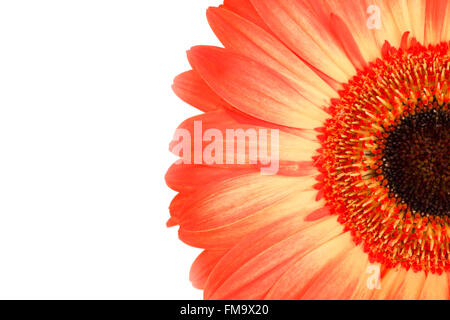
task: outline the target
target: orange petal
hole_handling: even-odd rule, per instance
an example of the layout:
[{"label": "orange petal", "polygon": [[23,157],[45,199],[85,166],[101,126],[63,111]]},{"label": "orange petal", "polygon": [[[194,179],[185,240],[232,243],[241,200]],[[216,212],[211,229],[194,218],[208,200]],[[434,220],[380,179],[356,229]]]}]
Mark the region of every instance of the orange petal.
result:
[{"label": "orange petal", "polygon": [[396,293],[404,282],[406,277],[407,273],[406,269],[401,268],[398,270],[389,269],[383,276],[381,280],[381,290],[375,290],[372,299],[377,300],[392,300]]},{"label": "orange petal", "polygon": [[426,279],[424,285],[422,292],[419,299],[424,300],[449,300],[449,286],[447,277],[447,273],[440,274],[442,275],[436,274],[428,274]]},{"label": "orange petal", "polygon": [[204,250],[197,258],[193,264],[190,271],[190,280],[195,288],[200,289],[204,289],[204,286],[211,272],[220,260],[226,253],[226,251]]},{"label": "orange petal", "polygon": [[338,264],[345,256],[348,251],[355,247],[355,245],[349,233],[346,233],[327,242],[307,255],[285,272],[283,276],[279,279],[266,296],[266,299],[272,300],[275,299],[291,300],[301,298],[313,284],[314,280],[316,279],[330,266]]},{"label": "orange petal", "polygon": [[347,300],[351,298],[358,289],[358,285],[366,280],[368,276],[366,272],[369,263],[367,254],[359,247],[356,247],[350,251],[339,261],[336,264],[330,265],[315,279],[301,297],[302,300]]},{"label": "orange petal", "polygon": [[337,93],[303,62],[277,39],[256,25],[227,10],[219,8],[210,8],[208,11],[208,19],[212,28],[217,36],[224,46],[249,57],[270,67],[289,79],[298,84],[303,96],[310,101],[319,106],[328,105],[330,98],[336,97]]},{"label": "orange petal", "polygon": [[426,3],[425,28],[425,45],[433,44],[437,44],[441,42],[447,35],[448,30],[445,29],[446,26],[448,28],[449,24],[448,20],[450,19],[450,2],[447,0],[428,0]]},{"label": "orange petal", "polygon": [[[190,160],[184,159],[189,164],[198,164],[218,166],[239,167],[245,165],[250,166],[265,167],[272,156],[274,160],[279,160],[281,169],[285,166],[300,165],[309,163],[320,147],[319,141],[313,141],[311,135],[303,135],[301,131],[295,134],[281,128],[267,128],[256,123],[241,121],[230,113],[222,111],[210,112],[188,119],[181,124],[178,129],[183,129],[189,131],[191,152]],[[214,131],[215,135],[223,141],[217,140],[219,144],[216,151],[222,152],[222,156],[217,155],[216,159],[209,159],[202,156],[212,142],[204,141],[204,134]],[[245,134],[252,138],[253,145],[248,140],[244,148],[239,145],[239,139],[235,137],[238,132]],[[175,138],[170,145],[170,150],[178,156],[183,156],[180,149],[175,148],[181,143],[180,139]],[[262,137],[268,142],[266,146],[260,143]],[[299,175],[303,175],[302,167],[298,167]],[[269,159],[260,156],[260,152],[264,153]],[[272,137],[279,137],[274,140],[272,145]],[[232,150],[226,146],[235,146]],[[291,171],[296,168],[287,168]]]},{"label": "orange petal", "polygon": [[270,33],[270,29],[258,14],[252,4],[250,0],[224,0],[224,4],[223,7],[237,14],[247,20],[257,25],[265,30]]},{"label": "orange petal", "polygon": [[[424,43],[425,37],[425,22],[426,6],[427,0],[408,0],[408,9],[410,22],[412,30],[411,36],[416,38],[420,43]],[[397,9],[394,13],[398,13]]]},{"label": "orange petal", "polygon": [[321,126],[327,117],[326,113],[303,97],[294,83],[274,70],[249,58],[221,48],[204,46],[199,46],[191,49],[188,53],[188,57],[191,64],[199,73],[209,86],[225,100],[239,110],[249,115],[265,121],[295,128],[313,129]]},{"label": "orange petal", "polygon": [[415,300],[419,299],[421,293],[425,282],[426,276],[424,272],[416,272],[411,269],[406,273],[406,276],[397,289],[393,292],[391,296],[393,300]]},{"label": "orange petal", "polygon": [[174,79],[174,83],[172,87],[176,95],[181,99],[192,106],[204,112],[230,108],[232,107],[228,104],[215,93],[211,89],[200,77],[195,71],[191,70],[181,74]]},{"label": "orange petal", "polygon": [[[315,179],[311,178],[275,176],[261,176],[260,173],[255,173],[236,177],[221,181],[208,185],[208,188],[202,188],[191,194],[182,194],[171,205],[171,214],[179,219],[181,228],[192,231],[201,231],[225,226],[236,222],[249,216],[250,215],[265,209],[291,195],[297,193],[298,197],[302,198],[302,191],[310,191],[314,192],[313,187]],[[314,204],[314,195],[312,194],[302,200],[309,199]],[[305,202],[304,207],[310,204]]]},{"label": "orange petal", "polygon": [[329,25],[324,21],[319,20],[321,17],[311,8],[308,1],[282,0],[251,0],[257,11],[274,33],[291,49],[299,56],[322,72],[339,82],[346,83],[350,77],[356,73],[355,69],[337,41],[331,34]]},{"label": "orange petal", "polygon": [[356,69],[361,70],[368,65],[367,63],[362,55],[361,51],[356,41],[348,27],[342,18],[334,14],[331,14],[330,21],[331,27],[335,36],[339,41],[344,51]]},{"label": "orange petal", "polygon": [[203,166],[199,165],[173,164],[169,169],[165,177],[166,182],[170,189],[180,192],[188,193],[196,191],[199,188],[204,188],[208,186],[208,184],[238,176],[257,172],[257,168],[245,168],[241,169],[237,168],[227,168]]},{"label": "orange petal", "polygon": [[[316,191],[304,191],[297,194],[293,192],[288,196],[276,201],[272,204],[266,207],[248,211],[246,216],[239,217],[236,221],[231,223],[212,228],[203,228],[200,230],[193,231],[186,227],[180,227],[179,234],[180,239],[191,246],[203,248],[224,249],[233,247],[236,244],[244,237],[254,232],[258,232],[269,224],[285,219],[287,217],[294,217],[298,218],[305,217],[324,206],[324,203],[315,201]],[[227,210],[222,214],[228,214]],[[214,216],[211,220],[217,220]]]},{"label": "orange petal", "polygon": [[[394,17],[398,15],[398,11],[394,13],[390,5],[391,0],[365,0],[365,7],[368,8],[373,5],[379,8],[380,19],[381,23],[381,29],[375,29],[374,34],[378,44],[378,48],[382,48],[383,44],[387,41],[395,47],[399,46],[401,42],[401,38],[404,32],[409,31],[407,30],[401,31],[398,26]],[[372,15],[376,15],[375,10],[372,14]],[[370,15],[367,15],[369,20]]]},{"label": "orange petal", "polygon": [[450,40],[450,4],[447,0],[447,8],[445,12],[445,16],[443,26],[442,28],[441,41],[445,42],[449,42]]},{"label": "orange petal", "polygon": [[[403,34],[406,32],[410,32],[410,35],[417,38],[415,34],[415,29],[413,26],[413,21],[411,20],[411,16],[409,7],[414,5],[411,1],[407,0],[392,0],[388,2],[391,9],[392,14],[396,24],[401,34]],[[423,28],[421,36],[423,40]]]},{"label": "orange petal", "polygon": [[292,263],[323,243],[328,241],[342,232],[342,226],[332,217],[316,223],[305,223],[295,219],[269,226],[264,230],[244,239],[226,255],[212,272],[205,288],[205,298],[210,299],[261,299],[274,283]]},{"label": "orange petal", "polygon": [[374,34],[374,30],[368,28],[367,24],[369,17],[367,13],[368,6],[362,1],[353,1],[350,3],[343,4],[342,0],[333,0],[329,1],[322,0],[313,2],[318,4],[319,10],[324,11],[324,15],[328,17],[332,14],[334,14],[342,20],[350,31],[350,33],[357,45],[363,57],[364,61],[369,62],[373,61],[380,56],[381,45],[379,47]]}]

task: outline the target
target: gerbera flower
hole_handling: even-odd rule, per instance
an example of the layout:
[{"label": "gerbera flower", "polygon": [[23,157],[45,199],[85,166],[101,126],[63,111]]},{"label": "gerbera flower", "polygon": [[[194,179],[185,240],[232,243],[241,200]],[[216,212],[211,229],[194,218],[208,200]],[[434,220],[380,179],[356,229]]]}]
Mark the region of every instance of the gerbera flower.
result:
[{"label": "gerbera flower", "polygon": [[[233,165],[196,159],[172,166],[167,175],[167,184],[179,193],[171,204],[169,226],[180,225],[179,238],[187,244],[205,249],[191,267],[191,280],[196,288],[203,289],[205,299],[449,299],[450,179],[450,90],[450,0],[366,0],[354,1],[332,0],[226,0],[223,6],[208,9],[208,21],[225,48],[205,46],[194,47],[187,53],[192,69],[175,78],[174,89],[178,96],[205,113],[183,123],[180,128],[192,134],[192,149],[181,152],[179,135],[171,144],[172,151],[185,158],[209,147],[198,144],[202,137],[195,133],[196,124],[201,123],[203,129],[212,128],[226,136],[226,129],[259,130],[264,128],[279,131],[279,169],[276,175],[262,175],[260,171],[267,163],[252,160],[250,145],[243,154],[229,156],[245,158],[247,162]],[[219,159],[235,149],[226,148],[214,156]]]}]

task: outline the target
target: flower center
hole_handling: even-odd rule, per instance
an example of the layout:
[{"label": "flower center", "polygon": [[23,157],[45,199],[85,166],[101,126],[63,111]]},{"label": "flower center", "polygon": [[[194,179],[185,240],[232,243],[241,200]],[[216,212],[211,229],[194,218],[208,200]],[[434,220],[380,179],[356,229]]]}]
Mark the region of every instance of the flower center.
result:
[{"label": "flower center", "polygon": [[390,196],[404,202],[415,212],[437,216],[450,215],[450,117],[448,112],[436,109],[430,110],[413,115],[409,115],[401,119],[401,123],[391,132],[384,142],[384,155],[382,169],[383,175],[388,181],[388,187],[391,192]]},{"label": "flower center", "polygon": [[378,262],[387,267],[402,266],[407,269],[421,270],[440,273],[450,269],[449,158],[450,118],[450,49],[448,43],[425,47],[412,38],[409,42],[404,36],[401,48],[397,49],[387,44],[383,47],[382,58],[373,62],[348,82],[340,93],[339,99],[333,100],[328,110],[331,116],[322,129],[318,129],[322,147],[318,150],[319,154],[314,160],[320,173],[316,187],[332,212],[339,216],[339,220],[352,235],[355,242],[362,245],[372,262]]}]

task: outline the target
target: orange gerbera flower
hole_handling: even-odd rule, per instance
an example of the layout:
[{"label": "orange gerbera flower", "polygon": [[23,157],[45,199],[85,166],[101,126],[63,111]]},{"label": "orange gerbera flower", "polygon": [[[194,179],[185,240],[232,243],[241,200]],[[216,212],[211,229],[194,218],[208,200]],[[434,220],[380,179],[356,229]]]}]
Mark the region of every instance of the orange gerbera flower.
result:
[{"label": "orange gerbera flower", "polygon": [[[192,69],[175,78],[174,89],[179,98],[205,112],[181,124],[171,147],[172,151],[183,158],[183,163],[174,164],[167,174],[167,184],[179,193],[171,204],[169,226],[179,225],[179,239],[192,246],[205,249],[191,267],[191,280],[196,288],[204,289],[205,299],[448,299],[450,276],[450,110],[450,0],[226,0],[223,6],[209,9],[207,14],[210,25],[225,48],[205,46],[194,47],[187,53]],[[239,133],[245,133],[243,140],[237,139]]]}]

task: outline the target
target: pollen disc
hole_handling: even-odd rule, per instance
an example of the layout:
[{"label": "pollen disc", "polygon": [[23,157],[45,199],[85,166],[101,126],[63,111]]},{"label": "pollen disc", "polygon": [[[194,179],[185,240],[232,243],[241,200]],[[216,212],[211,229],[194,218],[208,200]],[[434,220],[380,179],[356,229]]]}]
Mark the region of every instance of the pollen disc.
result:
[{"label": "pollen disc", "polygon": [[352,235],[355,242],[363,245],[372,262],[379,262],[388,267],[402,266],[407,269],[421,270],[439,273],[450,269],[449,157],[450,153],[450,94],[449,90],[450,68],[450,55],[448,43],[425,47],[412,39],[409,45],[399,49],[394,48],[387,44],[383,47],[382,58],[369,65],[346,84],[340,93],[340,98],[332,101],[329,111],[331,117],[319,131],[322,146],[315,163],[321,174],[316,188],[321,189],[328,206]]}]

